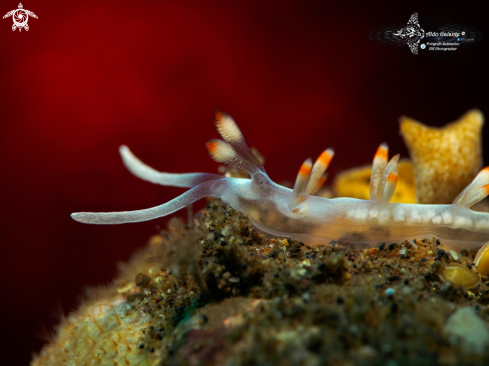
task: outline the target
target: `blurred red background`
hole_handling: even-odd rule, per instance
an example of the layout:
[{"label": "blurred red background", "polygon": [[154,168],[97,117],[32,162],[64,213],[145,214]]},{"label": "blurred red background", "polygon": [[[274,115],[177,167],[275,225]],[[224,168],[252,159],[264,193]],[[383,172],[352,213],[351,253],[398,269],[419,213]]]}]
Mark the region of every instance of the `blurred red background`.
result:
[{"label": "blurred red background", "polygon": [[[301,163],[307,157],[316,158],[324,148],[333,147],[337,153],[329,169],[333,173],[370,162],[379,143],[386,141],[394,153],[408,154],[398,131],[398,117],[404,114],[436,127],[457,119],[470,108],[477,108],[488,114],[487,40],[455,52],[451,57],[440,60],[410,53],[408,47],[392,48],[369,41],[368,33],[376,28],[395,23],[406,23],[413,11],[419,12],[421,25],[424,16],[434,16],[485,31],[487,15],[472,4],[462,9],[407,5],[382,7],[295,1],[88,1],[24,1],[24,8],[35,12],[40,19],[29,18],[30,31],[11,32],[12,18],[0,21],[0,160],[2,169],[0,215],[0,264],[2,331],[2,365],[25,364],[41,347],[44,328],[51,330],[56,321],[51,317],[60,306],[66,313],[74,309],[76,296],[86,287],[107,283],[116,275],[116,262],[125,261],[168,221],[168,217],[145,223],[114,226],[91,226],[74,222],[68,214],[80,211],[115,211],[148,208],[166,202],[184,190],[158,186],[138,180],[122,167],[117,146],[126,143],[138,157],[158,170],[172,172],[216,172],[217,166],[208,156],[204,143],[218,135],[213,126],[214,109],[219,108],[233,115],[249,142],[266,157],[265,167],[273,181],[294,180]],[[2,14],[18,7],[16,2],[1,2]]]}]

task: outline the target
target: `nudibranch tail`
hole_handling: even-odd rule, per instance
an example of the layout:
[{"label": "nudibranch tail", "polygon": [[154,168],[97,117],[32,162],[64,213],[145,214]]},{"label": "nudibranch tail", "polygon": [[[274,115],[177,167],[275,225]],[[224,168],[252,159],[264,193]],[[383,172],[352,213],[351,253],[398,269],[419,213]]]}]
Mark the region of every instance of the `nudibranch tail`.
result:
[{"label": "nudibranch tail", "polygon": [[145,164],[134,155],[127,146],[123,145],[119,149],[123,162],[126,167],[132,174],[141,179],[156,184],[167,186],[174,186],[178,187],[191,188],[206,181],[224,178],[222,175],[207,173],[194,173],[176,174],[159,172]]},{"label": "nudibranch tail", "polygon": [[219,197],[219,187],[225,184],[226,178],[220,180],[213,180],[205,182],[193,188],[176,198],[164,204],[152,208],[140,210],[117,212],[99,213],[83,212],[70,214],[74,220],[84,223],[97,224],[118,224],[138,222],[150,220],[168,215],[183,208],[192,203],[202,198],[209,196]]},{"label": "nudibranch tail", "polygon": [[374,157],[370,183],[370,200],[377,200],[379,197],[379,184],[383,173],[385,169],[387,164],[388,152],[388,147],[386,143],[382,143],[379,147]]}]

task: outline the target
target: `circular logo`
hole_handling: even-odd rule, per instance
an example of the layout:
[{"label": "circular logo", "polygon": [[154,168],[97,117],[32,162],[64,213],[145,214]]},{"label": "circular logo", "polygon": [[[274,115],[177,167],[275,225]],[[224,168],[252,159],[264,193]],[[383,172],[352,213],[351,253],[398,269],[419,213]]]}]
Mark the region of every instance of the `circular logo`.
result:
[{"label": "circular logo", "polygon": [[20,28],[24,27],[27,23],[28,19],[28,15],[26,11],[23,9],[16,9],[13,15],[13,21],[16,27]]},{"label": "circular logo", "polygon": [[425,49],[426,47],[426,45],[425,44],[421,44],[420,47],[421,49]]}]

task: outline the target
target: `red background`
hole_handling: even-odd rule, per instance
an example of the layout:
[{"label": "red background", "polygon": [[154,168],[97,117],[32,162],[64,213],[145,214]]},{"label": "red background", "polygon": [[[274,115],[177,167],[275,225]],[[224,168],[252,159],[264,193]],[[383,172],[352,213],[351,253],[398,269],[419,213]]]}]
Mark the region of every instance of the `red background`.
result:
[{"label": "red background", "polygon": [[[184,190],[158,186],[138,180],[125,170],[118,155],[118,146],[126,143],[139,158],[157,169],[170,172],[215,172],[218,165],[209,158],[204,143],[217,135],[213,125],[214,108],[220,108],[235,117],[251,146],[257,147],[267,160],[265,167],[274,181],[294,180],[301,162],[308,157],[316,157],[324,148],[333,147],[337,153],[330,167],[331,173],[369,163],[379,143],[386,141],[393,152],[408,155],[398,131],[397,118],[404,114],[438,127],[457,118],[474,106],[489,114],[487,88],[487,40],[455,52],[451,57],[441,60],[411,54],[408,48],[392,48],[369,41],[368,33],[378,27],[395,23],[406,23],[413,11],[419,12],[422,26],[424,16],[435,16],[484,31],[487,18],[481,8],[431,8],[412,4],[362,7],[315,1],[204,1],[88,1],[24,1],[24,8],[35,12],[40,19],[29,18],[30,31],[11,32],[12,18],[0,21],[0,161],[2,172],[0,183],[0,269],[2,322],[0,364],[25,364],[43,343],[39,336],[57,322],[50,317],[60,305],[66,313],[74,308],[76,295],[83,293],[84,286],[108,283],[116,274],[116,262],[129,259],[168,219],[118,226],[91,226],[74,222],[68,214],[80,211],[114,211],[146,208],[161,204],[180,194]],[[16,1],[2,1],[0,13],[17,8]]]}]

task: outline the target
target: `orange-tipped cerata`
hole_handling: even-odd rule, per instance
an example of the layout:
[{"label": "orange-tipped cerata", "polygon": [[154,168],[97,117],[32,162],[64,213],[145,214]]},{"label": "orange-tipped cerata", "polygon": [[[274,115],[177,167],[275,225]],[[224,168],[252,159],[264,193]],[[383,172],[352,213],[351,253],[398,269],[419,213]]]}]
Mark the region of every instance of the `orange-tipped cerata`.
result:
[{"label": "orange-tipped cerata", "polygon": [[327,167],[330,163],[333,157],[333,155],[330,151],[326,150],[319,156],[318,161],[319,161]]},{"label": "orange-tipped cerata", "polygon": [[215,113],[215,121],[217,122],[221,121],[224,116],[223,112],[219,110],[216,110]]},{"label": "orange-tipped cerata", "polygon": [[380,145],[375,155],[375,159],[380,159],[387,160],[388,156],[388,148],[384,145]]},{"label": "orange-tipped cerata", "polygon": [[299,174],[305,176],[311,175],[310,174],[312,169],[312,165],[310,161],[305,161],[302,165],[299,171]]},{"label": "orange-tipped cerata", "polygon": [[218,147],[218,144],[214,141],[209,141],[206,145],[207,148],[210,154],[215,155],[216,151]]}]

